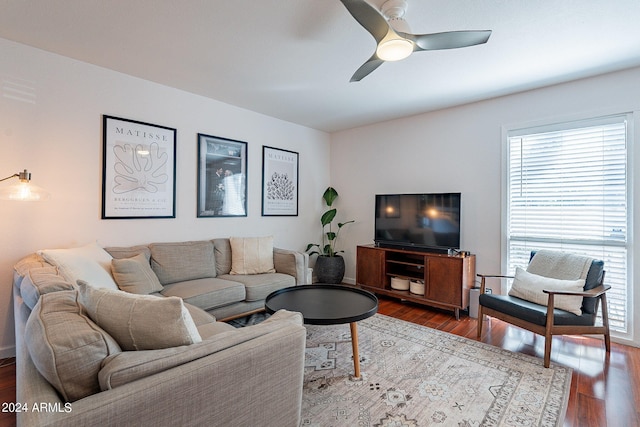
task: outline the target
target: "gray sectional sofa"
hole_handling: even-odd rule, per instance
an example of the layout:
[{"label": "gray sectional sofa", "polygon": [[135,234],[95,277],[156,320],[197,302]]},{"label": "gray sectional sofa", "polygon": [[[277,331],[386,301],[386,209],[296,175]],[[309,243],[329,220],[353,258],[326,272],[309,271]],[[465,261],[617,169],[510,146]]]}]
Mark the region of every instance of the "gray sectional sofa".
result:
[{"label": "gray sectional sofa", "polygon": [[[308,264],[307,254],[273,248],[273,267],[261,273],[248,264],[248,274],[238,274],[229,238],[203,241],[160,243],[130,247],[94,248],[58,253],[45,251],[26,257],[16,264],[14,276],[14,309],[16,333],[16,401],[25,405],[17,416],[18,426],[123,425],[298,426],[300,419],[304,362],[305,331],[300,313],[280,311],[258,325],[237,329],[216,319],[230,319],[263,309],[265,297],[277,288],[305,284]],[[107,268],[106,260],[110,260],[113,269],[110,277],[87,273],[88,277],[78,277],[93,268],[100,274]],[[109,288],[104,282],[111,278],[119,285],[133,285],[126,292]],[[88,262],[93,255],[74,265],[76,258],[99,252],[102,258]],[[139,331],[147,324],[152,331]],[[184,331],[175,326],[185,322]]]}]

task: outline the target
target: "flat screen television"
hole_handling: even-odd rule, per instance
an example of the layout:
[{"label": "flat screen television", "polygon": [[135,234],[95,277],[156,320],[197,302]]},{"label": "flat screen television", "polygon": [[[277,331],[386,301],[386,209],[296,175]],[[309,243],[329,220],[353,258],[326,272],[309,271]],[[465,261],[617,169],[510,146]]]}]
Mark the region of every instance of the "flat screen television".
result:
[{"label": "flat screen television", "polygon": [[377,246],[440,252],[446,252],[450,249],[460,249],[460,227],[461,193],[427,193],[425,194],[386,194],[376,195],[375,206],[375,242]]}]

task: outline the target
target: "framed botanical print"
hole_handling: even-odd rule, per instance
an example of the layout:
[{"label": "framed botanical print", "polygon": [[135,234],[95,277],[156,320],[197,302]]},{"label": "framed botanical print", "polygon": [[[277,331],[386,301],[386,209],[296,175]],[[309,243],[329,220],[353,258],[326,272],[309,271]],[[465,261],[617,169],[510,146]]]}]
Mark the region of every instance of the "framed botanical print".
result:
[{"label": "framed botanical print", "polygon": [[174,218],[175,214],[176,129],[143,122],[103,115],[103,172],[102,195],[102,219]]},{"label": "framed botanical print", "polygon": [[198,134],[198,188],[197,217],[224,217],[247,216],[247,142],[238,141],[204,134]]},{"label": "framed botanical print", "polygon": [[298,216],[298,188],[299,154],[295,152],[271,147],[263,146],[262,211],[262,216]]}]

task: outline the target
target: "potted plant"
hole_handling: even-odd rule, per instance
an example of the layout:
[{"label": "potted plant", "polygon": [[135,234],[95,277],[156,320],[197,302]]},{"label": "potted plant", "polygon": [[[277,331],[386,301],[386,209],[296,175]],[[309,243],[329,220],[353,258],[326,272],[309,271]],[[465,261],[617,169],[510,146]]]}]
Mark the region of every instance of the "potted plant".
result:
[{"label": "potted plant", "polygon": [[[345,269],[345,265],[343,257],[338,255],[344,251],[336,249],[337,240],[341,229],[344,225],[355,222],[353,220],[342,223],[338,221],[337,226],[333,224],[337,211],[332,205],[338,196],[337,191],[332,187],[328,187],[322,196],[326,204],[329,209],[321,215],[322,235],[322,244],[311,243],[307,245],[306,251],[311,255],[318,254],[315,267],[318,280],[323,283],[336,284],[341,283],[344,276]],[[310,249],[318,248],[314,250]]]}]

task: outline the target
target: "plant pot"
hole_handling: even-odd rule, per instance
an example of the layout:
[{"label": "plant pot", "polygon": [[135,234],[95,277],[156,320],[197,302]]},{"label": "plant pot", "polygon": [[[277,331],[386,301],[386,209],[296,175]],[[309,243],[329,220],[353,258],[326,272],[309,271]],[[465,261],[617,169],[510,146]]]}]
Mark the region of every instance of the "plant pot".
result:
[{"label": "plant pot", "polygon": [[318,256],[315,266],[316,275],[320,283],[335,284],[341,284],[345,271],[345,264],[344,259],[340,256],[328,257],[330,256]]}]

